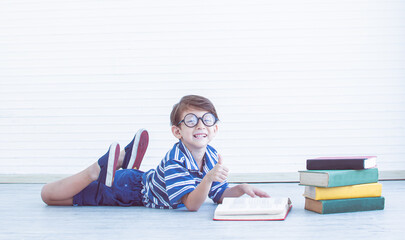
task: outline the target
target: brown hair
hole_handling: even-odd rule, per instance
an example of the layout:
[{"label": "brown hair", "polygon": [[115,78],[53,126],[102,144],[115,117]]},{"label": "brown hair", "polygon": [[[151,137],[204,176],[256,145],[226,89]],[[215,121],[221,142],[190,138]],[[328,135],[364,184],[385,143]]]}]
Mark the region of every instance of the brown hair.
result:
[{"label": "brown hair", "polygon": [[183,119],[179,119],[181,118],[181,114],[187,109],[193,108],[197,109],[201,109],[211,113],[218,119],[218,116],[215,108],[212,102],[208,99],[204,97],[196,95],[189,95],[182,97],[180,101],[174,105],[171,113],[170,116],[171,125],[176,125]]}]

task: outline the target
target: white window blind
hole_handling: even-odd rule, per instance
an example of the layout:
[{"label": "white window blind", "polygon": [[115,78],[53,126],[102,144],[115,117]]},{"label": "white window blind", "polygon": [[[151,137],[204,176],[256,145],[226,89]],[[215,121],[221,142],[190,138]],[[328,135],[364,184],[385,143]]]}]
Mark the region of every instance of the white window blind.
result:
[{"label": "white window blind", "polygon": [[252,176],[259,180],[287,174],[289,180],[297,180],[297,171],[305,168],[305,160],[310,157],[344,155],[377,155],[380,172],[405,171],[405,130],[404,126],[405,114],[405,5],[403,1],[385,0],[326,1],[228,1],[94,1],[3,0],[0,5],[0,175],[49,174],[72,174],[86,167],[104,154],[112,141],[118,141],[123,149],[139,128],[146,128],[150,134],[150,144],[142,166],[144,170],[155,167],[176,141],[170,132],[169,115],[173,105],[185,94],[199,94],[210,98],[216,106],[220,117],[220,131],[212,144],[221,153],[232,174],[242,181]]}]

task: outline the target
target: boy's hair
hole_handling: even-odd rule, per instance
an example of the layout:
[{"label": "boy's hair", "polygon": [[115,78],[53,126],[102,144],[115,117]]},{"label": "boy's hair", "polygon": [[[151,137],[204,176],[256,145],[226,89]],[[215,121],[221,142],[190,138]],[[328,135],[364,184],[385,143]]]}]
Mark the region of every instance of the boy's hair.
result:
[{"label": "boy's hair", "polygon": [[179,103],[176,103],[173,107],[170,117],[171,125],[176,125],[183,119],[179,119],[181,118],[181,114],[187,109],[193,108],[198,109],[204,110],[211,113],[218,119],[218,116],[215,108],[212,102],[208,99],[204,97],[196,95],[189,95],[182,97]]}]

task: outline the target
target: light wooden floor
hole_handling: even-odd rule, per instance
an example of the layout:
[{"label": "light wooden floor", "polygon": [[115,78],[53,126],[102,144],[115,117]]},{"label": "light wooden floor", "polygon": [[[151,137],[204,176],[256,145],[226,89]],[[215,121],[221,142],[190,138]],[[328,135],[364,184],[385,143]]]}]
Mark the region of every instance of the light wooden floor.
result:
[{"label": "light wooden floor", "polygon": [[0,184],[0,197],[1,201],[0,212],[0,239],[93,239],[223,239],[369,239],[405,239],[405,181],[382,181],[383,187],[383,194],[386,198],[385,210],[364,212],[323,215],[304,210],[304,199],[302,195],[304,188],[296,183],[255,184],[265,190],[273,196],[289,196],[293,203],[293,208],[286,220],[277,222],[220,222],[212,220],[215,205],[208,200],[198,212],[188,212],[183,209],[177,210],[158,210],[141,207],[54,207],[46,206],[40,199],[41,184]]}]

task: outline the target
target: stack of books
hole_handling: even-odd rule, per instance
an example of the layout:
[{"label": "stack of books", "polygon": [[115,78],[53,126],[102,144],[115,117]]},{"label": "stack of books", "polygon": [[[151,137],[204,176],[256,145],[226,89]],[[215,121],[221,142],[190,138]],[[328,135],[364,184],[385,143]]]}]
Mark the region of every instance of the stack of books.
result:
[{"label": "stack of books", "polygon": [[305,209],[323,214],[375,210],[380,210],[384,209],[385,199],[381,196],[382,192],[382,186],[378,181],[378,170],[376,166],[376,156],[357,156],[355,157],[325,157],[308,159],[306,165],[308,170],[304,171],[299,171],[300,179],[300,185],[305,185],[305,190],[304,194],[305,200]]}]

